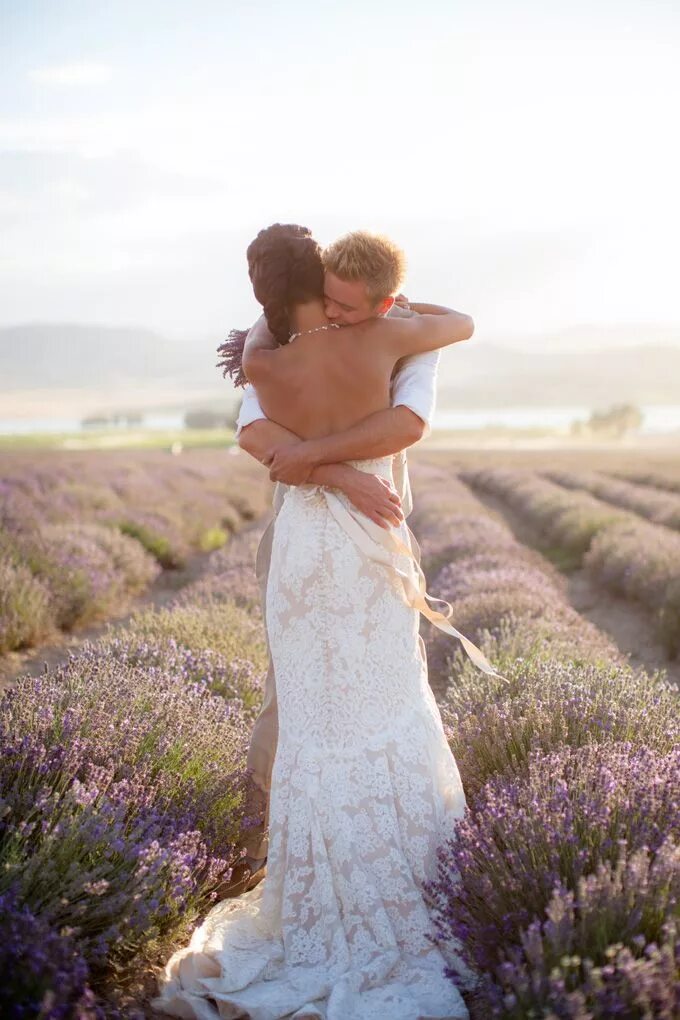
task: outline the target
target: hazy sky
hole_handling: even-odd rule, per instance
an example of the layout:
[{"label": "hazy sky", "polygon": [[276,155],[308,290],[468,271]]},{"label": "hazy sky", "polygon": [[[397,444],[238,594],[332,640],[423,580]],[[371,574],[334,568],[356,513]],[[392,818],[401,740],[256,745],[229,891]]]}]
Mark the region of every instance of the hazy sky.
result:
[{"label": "hazy sky", "polygon": [[680,153],[680,3],[676,0],[515,0],[424,0],[413,2],[290,0],[286,3],[191,0],[0,0],[0,325],[40,320],[142,325],[177,336],[216,334],[250,321],[257,311],[245,270],[245,248],[258,229],[275,220],[307,223],[322,241],[360,225],[389,233],[402,242],[409,257],[408,296],[450,303],[474,314],[478,332],[495,339],[586,322],[680,324],[678,265]]}]

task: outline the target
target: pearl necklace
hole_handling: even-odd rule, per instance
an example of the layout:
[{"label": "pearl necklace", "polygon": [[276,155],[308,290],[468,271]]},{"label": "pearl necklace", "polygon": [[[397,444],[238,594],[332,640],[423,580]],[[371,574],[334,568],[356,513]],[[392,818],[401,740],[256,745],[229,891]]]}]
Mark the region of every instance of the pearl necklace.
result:
[{"label": "pearl necklace", "polygon": [[297,332],[292,334],[289,338],[289,342],[291,342],[296,338],[304,334],[310,334],[318,331],[327,330],[330,328],[340,328],[340,324],[336,323],[328,323],[328,324],[317,327],[310,329]]}]

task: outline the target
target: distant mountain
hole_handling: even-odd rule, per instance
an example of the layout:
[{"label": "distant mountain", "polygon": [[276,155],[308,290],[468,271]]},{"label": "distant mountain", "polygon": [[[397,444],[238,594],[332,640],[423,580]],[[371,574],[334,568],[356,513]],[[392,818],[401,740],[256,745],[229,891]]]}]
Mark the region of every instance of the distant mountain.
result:
[{"label": "distant mountain", "polygon": [[[80,325],[36,323],[0,329],[0,398],[21,402],[24,391],[43,391],[55,400],[60,394],[76,406],[85,401],[89,407],[95,394],[125,401],[127,394],[139,408],[152,393],[157,407],[161,390],[167,406],[179,407],[200,401],[220,407],[239,402],[241,395],[215,365],[221,336],[193,341],[169,340],[147,329]],[[439,379],[439,407],[473,408],[493,406],[582,405],[604,408],[618,402],[655,403],[680,403],[680,343],[651,343],[629,345],[630,335],[622,332],[625,342],[619,347],[582,350],[590,326],[563,331],[560,342],[547,336],[542,348],[515,349],[482,340],[479,334],[442,352]]]},{"label": "distant mountain", "polygon": [[196,344],[169,340],[149,330],[138,328],[116,328],[103,326],[38,323],[0,329],[0,392],[11,392],[24,389],[61,388],[77,389],[109,385],[115,388],[132,382],[138,384],[174,381],[195,384],[220,383],[220,371],[214,366],[218,359],[216,349],[221,338]]},{"label": "distant mountain", "polygon": [[470,340],[443,350],[440,364],[438,402],[440,407],[536,406],[577,405],[604,407],[620,402],[648,404],[680,403],[680,346],[651,344],[616,348],[553,352],[547,343],[545,351],[512,350],[507,348],[478,342],[474,336]]}]

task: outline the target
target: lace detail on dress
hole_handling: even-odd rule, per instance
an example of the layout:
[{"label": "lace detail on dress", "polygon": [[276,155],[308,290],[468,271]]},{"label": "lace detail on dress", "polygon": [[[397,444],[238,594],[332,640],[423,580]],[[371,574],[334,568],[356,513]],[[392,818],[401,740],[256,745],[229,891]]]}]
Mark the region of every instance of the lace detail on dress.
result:
[{"label": "lace detail on dress", "polygon": [[[447,960],[426,936],[432,929],[422,884],[436,872],[436,847],[451,835],[467,807],[458,769],[448,745],[418,642],[419,612],[407,605],[395,572],[365,556],[330,512],[323,492],[316,485],[289,488],[276,520],[267,595],[267,626],[276,679],[280,731],[272,773],[267,874],[262,882],[247,894],[216,904],[192,936],[190,945],[170,957],[154,1008],[178,1017],[217,1018],[360,1020],[409,1020],[469,1017],[460,992],[443,973],[446,962],[470,978],[457,956]],[[352,463],[390,478],[391,457]]]}]

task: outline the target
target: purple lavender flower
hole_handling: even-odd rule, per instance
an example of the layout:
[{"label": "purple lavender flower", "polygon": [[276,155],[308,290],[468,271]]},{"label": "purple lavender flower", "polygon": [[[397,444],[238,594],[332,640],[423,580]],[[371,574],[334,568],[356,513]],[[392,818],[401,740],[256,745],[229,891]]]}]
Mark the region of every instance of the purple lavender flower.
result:
[{"label": "purple lavender flower", "polygon": [[520,944],[499,949],[500,961],[487,976],[486,991],[492,1016],[517,1020],[532,1015],[611,1017],[676,1017],[680,1011],[680,985],[677,980],[680,963],[680,942],[676,914],[680,891],[680,846],[668,837],[654,854],[646,846],[629,853],[622,839],[620,855],[617,861],[600,863],[594,872],[579,879],[574,892],[558,881],[545,911],[545,921],[536,920],[520,933]]},{"label": "purple lavender flower", "polygon": [[77,1016],[83,1020],[103,1020],[104,1014],[100,1007],[96,1007],[93,993],[89,986],[89,967],[80,954],[75,939],[66,929],[57,932],[39,916],[33,913],[17,894],[16,888],[10,888],[0,894],[0,1014],[6,1020],[21,1020],[28,1017],[48,1017],[52,1020]]},{"label": "purple lavender flower", "polygon": [[516,642],[525,643],[524,620],[514,623],[510,620],[495,645],[484,644],[511,684],[486,679],[480,684],[477,670],[460,660],[440,706],[445,729],[468,796],[475,798],[489,780],[500,774],[510,777],[527,772],[531,753],[539,749],[548,752],[562,748],[624,741],[665,754],[680,743],[680,694],[675,684],[624,665],[556,660],[550,653],[555,647],[552,626],[546,649],[530,648],[525,656],[516,656]]},{"label": "purple lavender flower", "polygon": [[623,842],[630,853],[644,848],[654,856],[668,838],[680,842],[680,817],[676,808],[680,791],[680,746],[665,754],[626,742],[561,748],[547,754],[537,750],[530,755],[527,774],[518,778],[493,777],[480,792],[465,817],[457,823],[455,834],[439,848],[437,875],[426,887],[434,908],[436,941],[461,940],[470,965],[480,973],[493,974],[514,947],[522,946],[522,933],[535,921],[543,922],[556,887],[577,891],[581,880],[596,872],[599,864],[617,866]]},{"label": "purple lavender flower", "polygon": [[[252,717],[243,709],[243,698],[227,700],[210,692],[202,678],[193,679],[191,661],[176,649],[165,656],[131,646],[126,653],[115,641],[110,649],[89,642],[63,666],[39,678],[21,677],[0,701],[0,860],[4,861],[3,882],[14,886],[21,901],[54,932],[68,931],[83,958],[99,972],[103,966],[124,965],[136,958],[143,946],[168,942],[177,928],[211,905],[221,882],[229,876],[243,831],[258,820],[244,814],[249,776],[245,763]],[[138,653],[144,664],[130,663]]]},{"label": "purple lavender flower", "polygon": [[548,471],[547,477],[568,489],[582,489],[607,502],[639,514],[653,522],[680,530],[680,495],[642,485],[629,481],[612,479],[595,471],[580,472],[568,471]]}]

